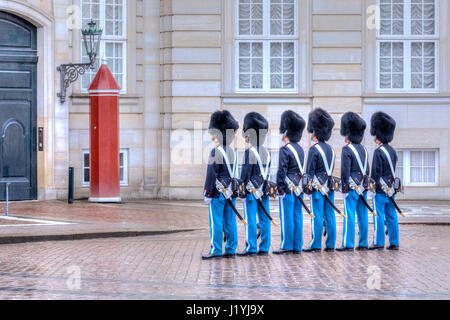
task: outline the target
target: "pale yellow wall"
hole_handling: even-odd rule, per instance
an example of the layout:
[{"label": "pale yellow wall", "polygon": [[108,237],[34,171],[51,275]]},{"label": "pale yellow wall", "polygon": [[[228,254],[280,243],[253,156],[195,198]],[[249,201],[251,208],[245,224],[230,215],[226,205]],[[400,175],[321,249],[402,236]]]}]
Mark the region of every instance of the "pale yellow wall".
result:
[{"label": "pale yellow wall", "polygon": [[[407,188],[405,197],[450,199],[450,157],[448,116],[450,112],[450,42],[447,32],[441,32],[441,85],[439,94],[425,95],[378,95],[373,89],[374,61],[374,33],[366,28],[366,8],[376,0],[299,0],[299,82],[299,93],[286,95],[240,95],[233,92],[233,0],[128,0],[127,93],[121,96],[120,117],[121,134],[120,139],[121,148],[129,148],[129,186],[120,188],[124,199],[149,197],[201,199],[206,167],[205,163],[175,164],[170,161],[181,129],[192,138],[180,150],[198,161],[198,155],[192,154],[192,146],[196,144],[208,147],[209,137],[206,130],[211,112],[222,108],[230,110],[241,124],[246,113],[252,111],[261,112],[269,118],[270,128],[277,133],[281,113],[287,109],[297,110],[305,119],[313,107],[327,108],[337,123],[330,142],[338,155],[335,174],[339,175],[339,154],[344,141],[339,134],[340,118],[345,111],[359,112],[368,120],[375,110],[384,110],[392,114],[399,124],[394,145],[398,148],[439,148],[440,188]],[[67,167],[75,167],[76,198],[88,197],[89,189],[81,187],[81,150],[89,147],[89,112],[87,95],[80,93],[80,84],[75,82],[69,90],[67,102],[61,105],[56,97],[59,86],[59,73],[55,71],[58,64],[80,60],[80,32],[67,30],[67,6],[80,4],[80,0],[38,1],[0,1],[0,10],[6,10],[27,18],[38,26],[39,65],[38,94],[38,125],[45,128],[45,151],[38,153],[38,171],[39,199],[65,198],[67,193]],[[441,0],[441,30],[448,30],[450,6],[445,0]],[[371,153],[375,145],[367,132],[365,142]],[[309,135],[305,132],[301,144],[306,149],[310,146]],[[194,137],[194,125],[202,126],[203,134]],[[234,147],[244,148],[239,132]]]}]

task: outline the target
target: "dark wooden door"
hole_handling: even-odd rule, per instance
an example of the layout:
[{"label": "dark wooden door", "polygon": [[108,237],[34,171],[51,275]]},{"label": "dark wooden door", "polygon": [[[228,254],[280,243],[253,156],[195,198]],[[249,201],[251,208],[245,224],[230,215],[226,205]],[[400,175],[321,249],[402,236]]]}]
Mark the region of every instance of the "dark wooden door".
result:
[{"label": "dark wooden door", "polygon": [[36,28],[32,25],[19,17],[0,11],[0,201],[5,199],[5,182],[10,182],[9,193],[9,200],[22,200],[37,199],[37,172],[36,137],[36,94],[37,76]]}]

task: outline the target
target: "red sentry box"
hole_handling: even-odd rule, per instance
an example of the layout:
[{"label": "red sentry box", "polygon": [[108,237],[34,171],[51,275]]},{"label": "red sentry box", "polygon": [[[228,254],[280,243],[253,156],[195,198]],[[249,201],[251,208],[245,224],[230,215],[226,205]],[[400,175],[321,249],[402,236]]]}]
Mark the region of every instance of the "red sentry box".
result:
[{"label": "red sentry box", "polygon": [[89,201],[94,202],[121,202],[120,191],[119,160],[119,98],[120,88],[106,64],[102,64],[96,76],[88,89],[90,98],[90,196]]}]

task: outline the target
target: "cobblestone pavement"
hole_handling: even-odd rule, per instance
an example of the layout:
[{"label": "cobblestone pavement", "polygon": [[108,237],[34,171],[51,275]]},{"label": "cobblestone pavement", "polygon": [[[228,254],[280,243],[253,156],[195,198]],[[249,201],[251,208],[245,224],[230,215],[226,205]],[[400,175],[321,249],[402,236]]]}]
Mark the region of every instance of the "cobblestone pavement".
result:
[{"label": "cobblestone pavement", "polygon": [[[72,206],[62,201],[36,201],[10,202],[10,217],[21,217],[20,220],[4,219],[4,203],[0,203],[0,237],[15,236],[26,236],[64,234],[96,233],[126,231],[166,231],[208,228],[207,207],[202,201],[186,201],[141,200],[126,202],[119,204],[104,204],[90,203],[86,201],[76,201]],[[443,202],[400,202],[400,206],[407,216],[399,218],[400,223],[443,223],[450,224],[450,201]],[[278,220],[278,201],[271,201],[271,211],[274,217]],[[342,209],[342,202],[337,200],[337,206]],[[242,213],[242,204],[238,201],[238,208]],[[304,217],[308,221],[306,213]],[[336,218],[339,222],[339,214]]]},{"label": "cobblestone pavement", "polygon": [[[205,230],[164,235],[129,238],[46,242],[0,245],[0,299],[7,299],[450,299],[450,226],[416,225],[400,225],[401,251],[319,253],[284,256],[271,255],[263,257],[252,257],[204,261],[199,257],[209,249],[209,232]],[[273,227],[272,248],[279,247],[280,231]],[[243,248],[243,227],[239,224],[239,248]],[[306,222],[304,240],[310,239],[310,225]],[[376,282],[372,281],[378,273],[380,289],[376,289]],[[341,238],[341,225],[339,225],[338,242]],[[78,288],[77,273],[81,279]],[[371,275],[368,271],[380,271]]]}]

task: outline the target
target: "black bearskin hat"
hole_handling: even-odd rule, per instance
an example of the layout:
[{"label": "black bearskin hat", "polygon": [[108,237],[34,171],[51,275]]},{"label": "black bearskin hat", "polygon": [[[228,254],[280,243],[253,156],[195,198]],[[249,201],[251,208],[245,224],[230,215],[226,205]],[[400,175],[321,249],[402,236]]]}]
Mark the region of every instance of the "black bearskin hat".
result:
[{"label": "black bearskin hat", "polygon": [[326,141],[330,139],[334,125],[334,121],[327,111],[320,108],[317,108],[310,112],[308,121],[308,125],[307,129],[309,133],[314,133],[315,137],[320,141]]},{"label": "black bearskin hat", "polygon": [[371,135],[376,137],[380,141],[385,144],[390,142],[393,140],[395,128],[396,128],[396,123],[394,119],[385,113],[380,111],[373,114],[371,120],[371,127],[370,131]]},{"label": "black bearskin hat", "polygon": [[268,131],[269,125],[267,120],[260,114],[256,112],[251,112],[246,115],[244,119],[243,132],[243,136],[249,138],[251,144],[257,146],[262,145],[266,138]]},{"label": "black bearskin hat", "polygon": [[291,142],[297,142],[301,141],[302,133],[306,125],[305,121],[300,115],[295,112],[291,110],[287,110],[281,115],[280,128],[280,134],[286,134],[286,138],[287,136]]},{"label": "black bearskin hat", "polygon": [[216,135],[216,136],[221,144],[226,145],[230,144],[233,140],[235,135],[236,130],[239,128],[239,124],[233,117],[229,111],[224,110],[222,111],[217,111],[212,114],[208,128],[210,133],[214,135],[216,130],[220,132],[222,136]]},{"label": "black bearskin hat", "polygon": [[363,119],[357,114],[353,112],[347,112],[342,116],[341,120],[341,124],[340,131],[341,135],[345,137],[353,143],[360,144],[363,139],[365,130],[367,126],[365,120]]}]

